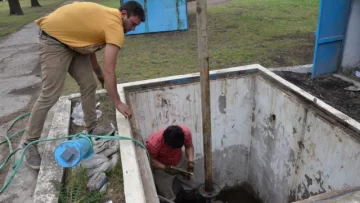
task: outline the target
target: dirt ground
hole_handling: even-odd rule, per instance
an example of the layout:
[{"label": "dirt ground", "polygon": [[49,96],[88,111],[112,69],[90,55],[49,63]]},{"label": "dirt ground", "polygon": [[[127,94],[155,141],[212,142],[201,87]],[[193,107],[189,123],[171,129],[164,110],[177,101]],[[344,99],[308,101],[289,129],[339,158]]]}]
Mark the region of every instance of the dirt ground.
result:
[{"label": "dirt ground", "polygon": [[[25,118],[16,123],[8,133],[7,136],[9,136],[19,131],[20,130],[24,129],[24,125],[25,127],[28,120],[28,117]],[[7,175],[8,170],[11,165],[11,161],[9,161],[1,171],[0,169],[0,185],[1,187],[4,183]],[[5,161],[6,156],[8,156],[10,151],[9,152],[8,143],[4,143],[0,148],[1,152],[2,152],[3,158],[0,158],[0,163],[4,163],[2,162]],[[23,134],[23,133],[18,134],[18,135],[11,139],[11,142],[13,150],[17,149],[18,146],[20,141]]]},{"label": "dirt ground", "polygon": [[296,85],[338,110],[356,120],[360,122],[360,92],[346,90],[344,89],[354,84],[347,82],[343,80],[330,75],[321,76],[316,78],[312,79],[310,73],[306,74],[302,73],[298,73],[283,71],[276,71],[275,73],[290,82]]}]

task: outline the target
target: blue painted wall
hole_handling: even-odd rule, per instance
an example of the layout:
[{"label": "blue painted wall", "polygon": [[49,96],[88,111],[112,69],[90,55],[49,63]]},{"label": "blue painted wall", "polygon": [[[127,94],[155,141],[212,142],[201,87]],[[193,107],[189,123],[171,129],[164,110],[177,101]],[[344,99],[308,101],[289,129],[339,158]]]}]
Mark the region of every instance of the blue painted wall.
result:
[{"label": "blue painted wall", "polygon": [[[188,30],[187,4],[186,0],[134,0],[142,5],[145,11],[146,17],[146,21],[142,23],[137,27],[135,31],[128,32],[127,35],[160,32],[174,31],[181,30]],[[120,3],[126,2],[130,0],[121,0]]]},{"label": "blue painted wall", "polygon": [[336,72],[341,64],[341,60],[343,51],[344,43],[348,22],[352,1],[353,0],[321,0],[320,4],[318,22],[316,37],[312,75],[314,77],[319,76],[325,74]]}]

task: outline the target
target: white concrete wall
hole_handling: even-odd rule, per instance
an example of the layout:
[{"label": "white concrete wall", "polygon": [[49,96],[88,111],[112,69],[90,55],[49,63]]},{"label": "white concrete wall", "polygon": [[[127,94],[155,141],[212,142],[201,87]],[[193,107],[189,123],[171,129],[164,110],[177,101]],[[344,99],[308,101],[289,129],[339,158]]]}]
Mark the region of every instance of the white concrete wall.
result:
[{"label": "white concrete wall", "polygon": [[[279,86],[269,82],[260,76],[257,76],[255,86],[255,104],[254,117],[249,164],[249,174],[248,181],[259,195],[264,202],[277,203],[299,200],[318,194],[330,191],[336,189],[344,189],[345,186],[360,186],[360,145],[359,140],[353,137],[358,135],[343,130],[335,124],[334,120],[323,116],[307,106],[297,98],[286,91],[280,89]],[[275,115],[275,121],[272,115]]]},{"label": "white concrete wall", "polygon": [[251,171],[248,181],[252,186],[260,195],[264,202],[286,202],[292,185],[292,181],[296,167],[296,159],[298,152],[298,140],[302,132],[302,127],[304,118],[305,110],[300,103],[280,90],[274,85],[269,83],[259,75],[256,79],[254,118],[251,146],[251,154],[249,164],[249,171]]},{"label": "white concrete wall", "polygon": [[360,26],[359,22],[360,16],[360,0],[353,0],[353,4],[351,10],[345,42],[343,53],[342,64],[342,68],[352,70],[350,69],[360,68],[360,34],[359,36],[360,30]]},{"label": "white concrete wall", "polygon": [[333,190],[344,189],[349,186],[360,186],[360,147],[359,140],[355,139],[346,132],[337,126],[325,120],[320,116],[316,115],[313,111],[308,111],[304,127],[301,143],[301,147],[299,159],[297,164],[299,168],[297,172],[294,176],[293,189],[292,187],[293,194],[296,194],[296,199],[302,199],[306,197]]},{"label": "white concrete wall", "polygon": [[[214,179],[223,186],[227,185],[232,186],[247,179],[247,167],[250,142],[251,122],[253,99],[253,77],[246,77],[234,79],[219,79],[211,82],[212,135],[213,153],[213,163]],[[198,179],[203,181],[203,153],[202,130],[200,90],[199,83],[171,86],[144,91],[129,92],[130,102],[133,108],[136,121],[142,135],[146,139],[154,132],[173,124],[184,124],[188,126],[193,134],[193,141],[195,149],[195,157],[197,160],[195,173]],[[227,166],[225,171],[223,166]]]}]

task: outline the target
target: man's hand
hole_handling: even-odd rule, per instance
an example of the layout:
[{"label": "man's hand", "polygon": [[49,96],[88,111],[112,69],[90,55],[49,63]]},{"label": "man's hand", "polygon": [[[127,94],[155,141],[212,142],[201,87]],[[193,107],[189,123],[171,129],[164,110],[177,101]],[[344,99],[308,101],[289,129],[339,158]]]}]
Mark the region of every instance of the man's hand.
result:
[{"label": "man's hand", "polygon": [[194,162],[192,161],[188,161],[187,164],[187,171],[191,173],[195,172],[194,171]]},{"label": "man's hand", "polygon": [[103,89],[104,87],[104,77],[103,76],[99,76],[98,74],[97,78],[98,76],[98,79],[100,82],[102,86]]},{"label": "man's hand", "polygon": [[169,174],[174,176],[177,175],[178,175],[178,171],[172,169],[172,167],[168,165],[167,167],[166,165],[164,171]]},{"label": "man's hand", "polygon": [[96,72],[97,77],[102,86],[103,89],[104,87],[104,77],[100,68],[100,72]]},{"label": "man's hand", "polygon": [[97,76],[97,77],[100,82],[102,86],[103,89],[104,87],[104,78],[103,73],[97,61],[97,59],[95,53],[91,54],[90,55],[90,59],[93,70]]},{"label": "man's hand", "polygon": [[[192,173],[194,172],[194,162],[192,161],[188,161],[187,164],[187,172]],[[183,177],[186,178],[184,179],[190,180],[191,178],[192,177],[188,175]]]},{"label": "man's hand", "polygon": [[133,115],[132,114],[130,107],[127,104],[123,103],[119,103],[116,107],[118,111],[126,117],[129,118]]}]

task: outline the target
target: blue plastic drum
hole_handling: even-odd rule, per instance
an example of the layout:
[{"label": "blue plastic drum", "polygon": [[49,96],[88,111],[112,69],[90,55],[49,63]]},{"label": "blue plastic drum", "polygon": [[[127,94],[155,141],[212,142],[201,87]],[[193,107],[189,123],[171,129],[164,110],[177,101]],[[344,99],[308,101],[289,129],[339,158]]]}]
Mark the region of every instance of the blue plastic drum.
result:
[{"label": "blue plastic drum", "polygon": [[62,143],[57,146],[54,152],[54,156],[57,163],[64,168],[69,168],[75,166],[82,160],[90,157],[94,152],[92,146],[91,140],[86,138],[81,138],[81,137],[76,139],[62,142]]}]

